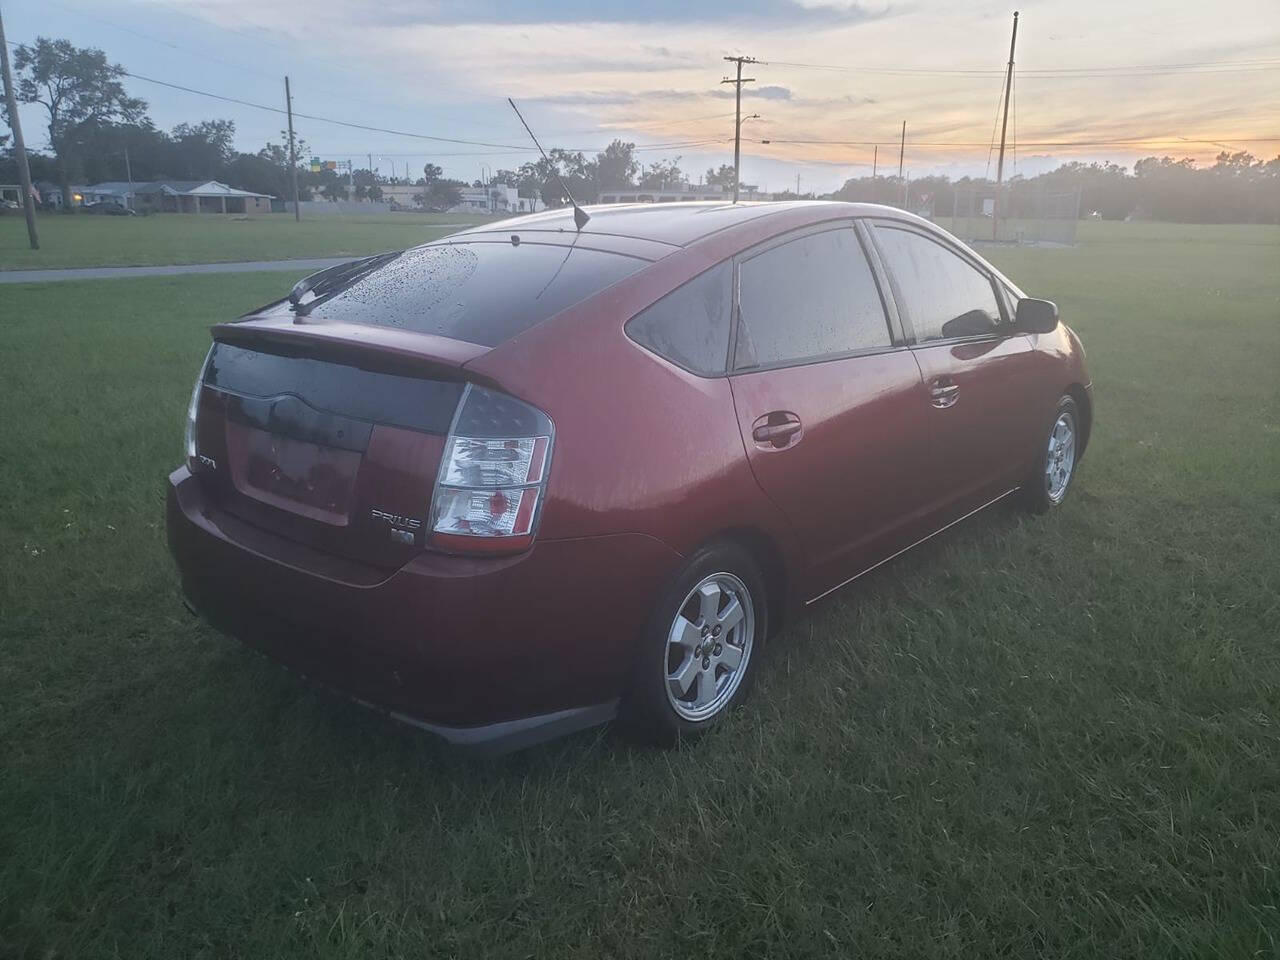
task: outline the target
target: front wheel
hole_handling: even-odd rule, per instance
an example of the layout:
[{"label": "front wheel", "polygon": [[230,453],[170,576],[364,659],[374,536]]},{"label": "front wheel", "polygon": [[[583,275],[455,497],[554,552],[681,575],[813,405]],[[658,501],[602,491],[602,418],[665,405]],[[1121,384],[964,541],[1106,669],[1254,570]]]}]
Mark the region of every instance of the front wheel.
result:
[{"label": "front wheel", "polygon": [[744,696],[752,677],[756,650],[766,633],[768,612],[764,579],[752,557],[736,544],[711,544],[697,551],[659,599],[642,637],[630,690],[621,707],[621,729],[630,739],[669,746],[682,736],[695,736],[715,725]]},{"label": "front wheel", "polygon": [[1080,447],[1080,417],[1078,403],[1069,395],[1064,395],[1058,401],[1050,427],[1041,442],[1035,467],[1024,488],[1027,505],[1033,512],[1043,513],[1059,505],[1065,500],[1075,473]]}]

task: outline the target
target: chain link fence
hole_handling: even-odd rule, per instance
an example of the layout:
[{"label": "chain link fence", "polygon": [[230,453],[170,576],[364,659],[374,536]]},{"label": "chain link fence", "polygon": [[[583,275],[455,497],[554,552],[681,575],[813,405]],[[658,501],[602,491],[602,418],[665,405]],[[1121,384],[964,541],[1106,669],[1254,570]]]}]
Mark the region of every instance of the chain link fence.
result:
[{"label": "chain link fence", "polygon": [[949,219],[944,211],[938,211],[933,220],[967,242],[979,241],[1008,243],[1073,245],[1076,240],[1080,203],[1080,188],[1065,192],[1049,192],[1041,188],[1011,190],[1007,187],[1001,190],[997,206],[995,187],[956,188],[954,195],[954,205]]}]

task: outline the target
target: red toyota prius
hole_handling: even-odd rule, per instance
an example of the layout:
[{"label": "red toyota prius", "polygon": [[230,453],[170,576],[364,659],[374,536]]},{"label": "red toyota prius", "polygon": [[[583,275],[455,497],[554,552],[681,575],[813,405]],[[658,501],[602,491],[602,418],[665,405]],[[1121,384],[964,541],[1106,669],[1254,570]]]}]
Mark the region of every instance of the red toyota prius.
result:
[{"label": "red toyota prius", "polygon": [[511,749],[614,718],[632,735],[665,744],[715,725],[746,693],[763,643],[808,605],[967,516],[1016,492],[1038,512],[1064,501],[1089,437],[1094,404],[1080,343],[1049,301],[1030,298],[973,251],[929,222],[887,207],[833,203],[688,204],[594,207],[582,230],[566,210],[490,224],[423,246],[357,261],[307,277],[287,297],[212,330],[213,342],[190,397],[185,463],[168,477],[167,532],[189,606],[213,624],[294,670],[461,744]]}]

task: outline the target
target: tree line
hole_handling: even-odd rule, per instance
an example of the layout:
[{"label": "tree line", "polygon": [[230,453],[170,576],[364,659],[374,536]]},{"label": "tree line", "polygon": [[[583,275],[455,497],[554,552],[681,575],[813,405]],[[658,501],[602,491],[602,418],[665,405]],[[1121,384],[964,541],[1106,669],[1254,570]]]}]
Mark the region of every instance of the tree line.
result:
[{"label": "tree line", "polygon": [[[1001,192],[1000,211],[1014,217],[1036,216],[1046,197],[1062,198],[1079,190],[1079,216],[1109,219],[1139,218],[1192,223],[1280,223],[1280,156],[1266,162],[1245,151],[1222,151],[1211,166],[1200,166],[1191,158],[1151,157],[1138,160],[1132,170],[1114,162],[1070,162],[1033,177],[1015,176],[1006,181]],[[996,184],[985,178],[930,176],[904,182],[896,177],[862,177],[849,180],[830,196],[837,200],[886,203],[911,209],[927,208],[936,216],[982,212],[980,208],[970,211],[974,198],[991,197]]]},{"label": "tree line", "polygon": [[[50,154],[28,150],[33,179],[54,180],[68,196],[70,183],[124,180],[129,169],[134,180],[222,180],[237,187],[282,198],[292,195],[287,133],[252,154],[235,149],[235,121],[223,118],[179,124],[168,131],[157,128],[148,116],[146,102],[124,91],[125,68],[109,61],[103,51],[41,37],[30,45],[17,45],[13,55],[18,100],[43,107]],[[1001,210],[1013,216],[1033,216],[1044,196],[1080,193],[1079,215],[1114,219],[1136,217],[1185,222],[1280,222],[1280,156],[1266,162],[1246,152],[1223,151],[1209,167],[1188,158],[1150,157],[1137,161],[1132,169],[1110,162],[1069,162],[1035,177],[1012,176],[1001,195]],[[677,156],[643,164],[636,157],[636,143],[616,139],[595,156],[554,147],[546,157],[496,172],[488,184],[473,180],[472,186],[506,185],[553,208],[567,203],[566,187],[579,202],[591,202],[607,191],[673,189],[691,183]],[[312,171],[307,142],[295,140],[300,199],[382,199],[385,185],[419,186],[411,196],[428,209],[446,209],[460,202],[465,182],[444,177],[442,167],[427,162],[420,177],[387,177],[372,169]],[[949,216],[974,197],[990,196],[995,184],[984,178],[929,176],[905,182],[895,177],[853,177],[832,193],[803,197],[885,203]],[[0,182],[17,181],[16,162],[8,137],[0,136]],[[707,169],[699,181],[710,187],[733,188],[733,166],[724,164]],[[782,199],[800,196],[789,192],[774,196]]]}]

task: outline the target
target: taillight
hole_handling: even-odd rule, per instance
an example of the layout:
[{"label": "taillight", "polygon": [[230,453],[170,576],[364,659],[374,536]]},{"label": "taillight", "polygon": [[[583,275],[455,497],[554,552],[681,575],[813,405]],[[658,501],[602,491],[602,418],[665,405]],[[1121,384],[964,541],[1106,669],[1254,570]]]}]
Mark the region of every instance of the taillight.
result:
[{"label": "taillight", "polygon": [[198,410],[200,394],[205,374],[212,352],[212,346],[204,359],[194,384],[188,406],[184,431],[184,450],[189,469],[197,457],[197,428]]},{"label": "taillight", "polygon": [[473,385],[466,386],[444,450],[431,509],[432,543],[438,547],[463,552],[510,552],[524,549],[532,544],[545,495],[554,437],[551,419],[537,408],[504,394]]}]

